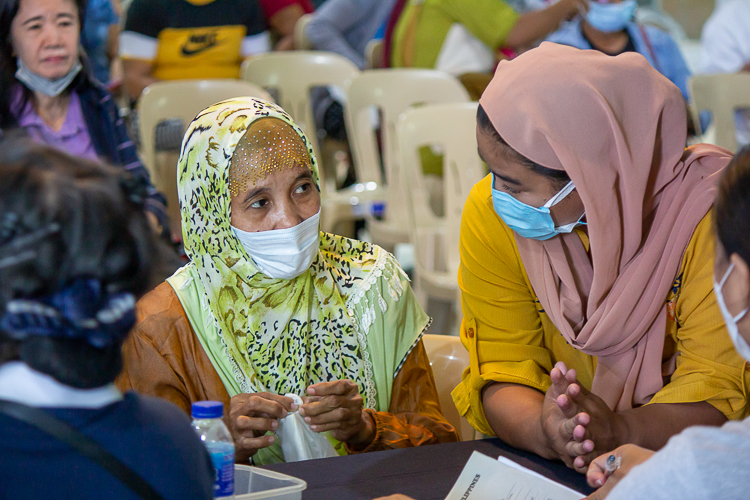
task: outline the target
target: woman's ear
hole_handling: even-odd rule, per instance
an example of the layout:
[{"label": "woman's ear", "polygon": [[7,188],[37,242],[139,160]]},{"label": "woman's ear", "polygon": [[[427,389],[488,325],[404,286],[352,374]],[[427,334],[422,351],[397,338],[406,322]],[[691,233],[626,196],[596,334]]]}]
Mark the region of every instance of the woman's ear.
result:
[{"label": "woman's ear", "polygon": [[733,274],[736,274],[732,287],[738,302],[740,302],[746,306],[750,304],[750,265],[741,257],[737,253],[733,253],[730,257],[730,263],[734,265]]}]

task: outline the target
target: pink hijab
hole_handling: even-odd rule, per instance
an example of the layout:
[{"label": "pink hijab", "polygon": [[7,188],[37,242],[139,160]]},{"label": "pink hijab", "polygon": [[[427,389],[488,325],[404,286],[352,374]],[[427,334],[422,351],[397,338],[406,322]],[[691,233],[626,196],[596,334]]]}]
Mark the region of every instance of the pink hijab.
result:
[{"label": "pink hijab", "polygon": [[512,61],[502,61],[480,101],[498,132],[512,148],[535,162],[552,169],[565,170],[577,188],[585,208],[590,242],[590,255],[575,232],[542,242],[516,236],[518,248],[533,288],[548,315],[571,345],[599,359],[591,389],[613,409],[625,410],[648,402],[663,385],[662,358],[666,326],[665,300],[679,270],[684,253],[696,227],[712,206],[719,174],[732,155],[721,148],[701,144],[686,150],[686,105],[678,88],[650,66],[644,57],[633,52],[614,57],[546,42]]}]

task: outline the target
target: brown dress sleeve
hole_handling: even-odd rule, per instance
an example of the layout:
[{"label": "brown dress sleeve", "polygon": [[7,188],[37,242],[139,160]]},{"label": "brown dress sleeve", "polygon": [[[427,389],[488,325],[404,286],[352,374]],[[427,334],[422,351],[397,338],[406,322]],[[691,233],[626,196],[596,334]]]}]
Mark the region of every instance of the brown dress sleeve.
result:
[{"label": "brown dress sleeve", "polygon": [[137,323],[123,346],[124,369],[115,383],[122,391],[131,390],[143,394],[158,397],[174,403],[189,414],[193,401],[213,400],[223,402],[226,415],[229,409],[229,395],[196,336],[177,296],[169,284],[165,282],[141,299],[136,306]]},{"label": "brown dress sleeve", "polygon": [[358,453],[458,441],[458,435],[442,414],[437,391],[429,361],[421,339],[405,360],[393,383],[391,402],[388,412],[377,412],[373,410],[365,410],[373,419],[376,425],[376,434],[373,442],[364,449],[357,451],[347,447],[348,453]]}]

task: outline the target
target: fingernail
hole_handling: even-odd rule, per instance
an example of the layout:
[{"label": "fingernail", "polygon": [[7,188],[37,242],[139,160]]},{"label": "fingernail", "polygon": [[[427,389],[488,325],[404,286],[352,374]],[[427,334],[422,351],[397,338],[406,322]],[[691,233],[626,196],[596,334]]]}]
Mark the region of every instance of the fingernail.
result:
[{"label": "fingernail", "polygon": [[271,422],[271,428],[274,430],[276,430],[278,426],[277,420],[276,422],[275,420]]},{"label": "fingernail", "polygon": [[304,419],[306,423],[310,424],[311,422],[311,417],[305,417]]},{"label": "fingernail", "polygon": [[299,408],[299,406],[295,403],[294,402],[291,406],[291,410],[293,411],[297,411]]},{"label": "fingernail", "polygon": [[287,416],[287,412],[284,408],[283,410],[283,414],[282,412],[283,417],[286,417]]},{"label": "fingernail", "polygon": [[311,395],[314,395],[314,391],[315,392],[313,388],[312,387],[308,387],[307,389],[307,393]]},{"label": "fingernail", "polygon": [[601,479],[600,479],[596,481],[596,483],[600,488],[604,483],[602,479]]},{"label": "fingernail", "polygon": [[274,443],[276,439],[275,436],[270,436],[269,439],[269,443],[273,444]]},{"label": "fingernail", "polygon": [[314,431],[315,430],[317,430],[317,426],[316,425],[312,425],[311,424],[310,429]]}]

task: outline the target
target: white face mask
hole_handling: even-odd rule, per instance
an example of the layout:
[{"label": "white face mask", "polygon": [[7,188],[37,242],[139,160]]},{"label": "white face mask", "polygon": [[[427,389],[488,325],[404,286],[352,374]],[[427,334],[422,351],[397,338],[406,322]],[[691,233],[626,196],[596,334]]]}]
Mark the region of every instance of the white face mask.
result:
[{"label": "white face mask", "polygon": [[319,248],[319,224],[320,210],[315,214],[292,228],[255,232],[247,232],[232,226],[233,231],[247,252],[261,272],[270,278],[279,279],[291,279],[300,275],[310,267]]},{"label": "white face mask", "polygon": [[731,338],[737,351],[746,361],[750,362],[750,346],[740,333],[737,324],[750,310],[750,305],[736,316],[732,316],[727,307],[723,297],[721,290],[735,264],[731,264],[719,284],[714,281],[714,291],[724,320]]}]

